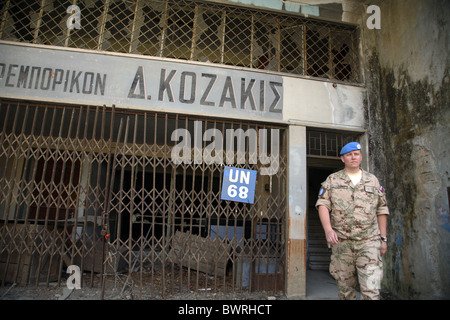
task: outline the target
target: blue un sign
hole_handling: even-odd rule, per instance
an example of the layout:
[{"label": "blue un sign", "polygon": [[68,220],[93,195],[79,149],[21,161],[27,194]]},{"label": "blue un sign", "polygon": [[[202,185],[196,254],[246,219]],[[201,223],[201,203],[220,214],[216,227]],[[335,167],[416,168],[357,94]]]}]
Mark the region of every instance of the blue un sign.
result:
[{"label": "blue un sign", "polygon": [[257,170],[252,170],[230,167],[226,166],[224,170],[221,197],[222,200],[228,200],[254,204],[254,199]]}]

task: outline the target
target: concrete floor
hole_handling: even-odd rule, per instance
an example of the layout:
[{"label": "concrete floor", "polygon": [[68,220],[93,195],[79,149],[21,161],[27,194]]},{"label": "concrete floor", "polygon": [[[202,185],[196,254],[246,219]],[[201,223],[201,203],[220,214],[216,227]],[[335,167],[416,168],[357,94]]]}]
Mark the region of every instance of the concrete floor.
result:
[{"label": "concrete floor", "polygon": [[336,283],[328,271],[312,270],[307,270],[306,277],[306,295],[305,300],[338,300],[338,292]]}]

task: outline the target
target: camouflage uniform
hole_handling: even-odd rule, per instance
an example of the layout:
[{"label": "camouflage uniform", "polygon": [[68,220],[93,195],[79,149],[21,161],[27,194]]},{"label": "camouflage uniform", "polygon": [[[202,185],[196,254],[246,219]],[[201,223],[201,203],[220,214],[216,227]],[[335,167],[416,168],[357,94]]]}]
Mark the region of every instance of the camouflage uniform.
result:
[{"label": "camouflage uniform", "polygon": [[330,272],[336,280],[339,290],[339,298],[344,299],[352,299],[356,298],[355,288],[358,280],[360,285],[361,297],[365,299],[379,299],[379,284],[382,274],[382,261],[380,255],[381,242],[379,237],[380,233],[378,226],[377,215],[389,213],[383,189],[375,176],[363,170],[360,182],[355,187],[344,169],[329,176],[322,184],[317,203],[316,208],[321,205],[327,207],[331,215],[330,222],[339,239],[338,244],[332,246],[332,254],[330,268]]}]

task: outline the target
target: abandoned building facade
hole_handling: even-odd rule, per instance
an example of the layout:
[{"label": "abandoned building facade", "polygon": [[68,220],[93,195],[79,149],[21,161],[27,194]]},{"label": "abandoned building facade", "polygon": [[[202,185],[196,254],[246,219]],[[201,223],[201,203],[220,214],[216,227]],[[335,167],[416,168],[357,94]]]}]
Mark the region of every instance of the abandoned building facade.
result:
[{"label": "abandoned building facade", "polygon": [[330,256],[314,206],[320,184],[327,175],[341,167],[338,152],[345,143],[357,140],[363,145],[364,168],[372,171],[379,160],[371,160],[369,146],[376,148],[371,137],[368,104],[376,104],[368,94],[374,87],[368,88],[363,56],[368,4],[351,5],[349,1],[317,1],[316,5],[301,5],[291,1],[255,1],[87,0],[65,1],[53,0],[2,1],[0,38],[0,284],[34,285],[53,282],[65,285],[66,269],[74,264],[82,270],[83,285],[100,287],[105,295],[111,278],[134,284],[138,295],[160,297],[185,289],[223,291],[279,291],[290,297],[306,296],[306,269],[327,269]]}]

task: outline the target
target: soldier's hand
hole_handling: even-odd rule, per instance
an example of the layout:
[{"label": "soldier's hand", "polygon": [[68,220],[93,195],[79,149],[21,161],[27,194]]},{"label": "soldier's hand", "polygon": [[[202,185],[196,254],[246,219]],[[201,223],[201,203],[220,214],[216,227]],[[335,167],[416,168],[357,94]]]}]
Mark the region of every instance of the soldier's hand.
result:
[{"label": "soldier's hand", "polygon": [[386,253],[387,249],[387,243],[383,241],[381,245],[380,255],[382,256]]},{"label": "soldier's hand", "polygon": [[337,235],[335,231],[331,229],[332,230],[327,231],[326,234],[326,239],[328,243],[332,244],[336,244],[338,243],[338,239]]}]

